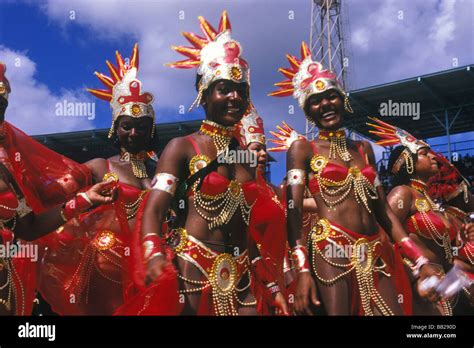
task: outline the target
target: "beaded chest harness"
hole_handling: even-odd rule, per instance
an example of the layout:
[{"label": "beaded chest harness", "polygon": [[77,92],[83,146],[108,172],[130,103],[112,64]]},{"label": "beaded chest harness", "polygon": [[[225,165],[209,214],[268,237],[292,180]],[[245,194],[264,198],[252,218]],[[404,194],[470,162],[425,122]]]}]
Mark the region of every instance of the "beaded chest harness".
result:
[{"label": "beaded chest harness", "polygon": [[[440,232],[433,223],[427,213],[431,210],[435,212],[440,212],[438,204],[434,203],[427,191],[427,185],[419,180],[411,179],[410,187],[423,194],[424,198],[417,198],[415,201],[415,207],[420,214],[421,218],[429,233],[432,240],[444,250],[446,259],[451,263],[453,258],[451,247],[450,235],[446,228],[445,233]],[[410,218],[418,234],[424,236],[421,232],[415,217],[412,215]]]},{"label": "beaded chest harness", "polygon": [[[344,180],[337,181],[322,177],[322,174],[328,162],[327,158],[321,155],[314,155],[310,161],[310,165],[318,184],[321,189],[321,196],[326,205],[331,209],[338,205],[347,199],[353,187],[357,203],[362,203],[369,213],[372,210],[369,208],[368,199],[378,199],[376,188],[361,172],[359,168],[355,166],[349,168],[348,174]],[[334,200],[335,196],[340,196]]]}]

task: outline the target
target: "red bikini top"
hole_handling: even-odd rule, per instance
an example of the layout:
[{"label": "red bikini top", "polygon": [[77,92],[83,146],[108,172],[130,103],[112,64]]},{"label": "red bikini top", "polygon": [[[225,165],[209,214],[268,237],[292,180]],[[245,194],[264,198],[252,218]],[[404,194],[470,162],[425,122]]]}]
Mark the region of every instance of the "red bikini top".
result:
[{"label": "red bikini top", "polygon": [[[237,184],[242,188],[245,198],[248,204],[252,204],[257,198],[257,185],[255,179],[244,183],[239,183],[235,180],[231,180],[215,171],[204,177],[200,190],[203,195],[215,196],[225,192],[229,186],[233,185],[237,188]],[[196,141],[190,134],[185,138],[191,143],[196,154],[191,160],[189,164],[190,176],[198,170],[204,167],[211,162],[207,156],[202,154]],[[188,190],[188,196],[192,196],[194,194],[192,190]]]},{"label": "red bikini top", "polygon": [[436,230],[439,235],[449,234],[451,241],[456,237],[456,232],[452,225],[449,229],[440,216],[433,211],[428,201],[425,199],[416,198],[413,191],[412,196],[415,201],[415,205],[417,209],[417,212],[409,217],[405,222],[406,230],[410,233],[418,234],[427,239],[433,239],[433,233],[428,224],[431,224]]},{"label": "red bikini top", "polygon": [[[142,190],[141,189],[129,184],[123,183],[119,181],[118,184],[122,197],[126,204],[127,203],[131,203],[136,201],[139,197],[142,192]],[[107,162],[109,173],[113,172],[110,165],[110,163],[107,159]]]},{"label": "red bikini top", "polygon": [[0,220],[7,221],[15,217],[16,213],[16,208],[18,207],[19,203],[18,199],[16,195],[13,191],[13,190],[10,189],[1,193],[0,194]]},{"label": "red bikini top", "polygon": [[[310,142],[312,146],[314,155],[311,160],[311,169],[317,168],[321,178],[328,180],[335,186],[340,186],[336,183],[342,182],[346,179],[348,175],[356,175],[361,174],[368,179],[368,180],[373,186],[377,173],[369,163],[365,153],[363,152],[361,144],[357,144],[358,151],[364,159],[365,157],[366,166],[361,170],[356,166],[348,168],[328,161],[326,157],[321,155],[317,155],[318,151],[315,142]],[[320,192],[320,188],[317,180],[315,176],[309,180],[309,189],[312,195]]]}]

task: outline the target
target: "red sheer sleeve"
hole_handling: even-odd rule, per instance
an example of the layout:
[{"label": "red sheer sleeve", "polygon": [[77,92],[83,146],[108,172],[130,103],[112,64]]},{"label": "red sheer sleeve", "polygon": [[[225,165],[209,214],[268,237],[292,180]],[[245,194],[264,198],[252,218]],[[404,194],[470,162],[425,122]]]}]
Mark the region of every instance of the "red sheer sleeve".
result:
[{"label": "red sheer sleeve", "polygon": [[91,173],[87,166],[78,163],[47,148],[7,122],[5,122],[5,137],[3,145],[7,158],[2,159],[4,163],[8,161],[7,166],[24,195],[28,204],[35,213],[39,213],[48,208],[64,202],[70,198],[80,189],[91,184],[92,178]]}]

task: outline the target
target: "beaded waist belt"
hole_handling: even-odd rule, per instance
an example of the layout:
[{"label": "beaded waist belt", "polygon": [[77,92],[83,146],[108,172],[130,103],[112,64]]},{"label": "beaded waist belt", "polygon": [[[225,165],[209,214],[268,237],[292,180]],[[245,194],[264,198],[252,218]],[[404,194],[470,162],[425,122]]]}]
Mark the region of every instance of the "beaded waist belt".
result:
[{"label": "beaded waist belt", "polygon": [[[250,263],[247,250],[239,256],[235,257],[227,253],[219,253],[212,250],[195,238],[187,234],[186,229],[182,228],[178,228],[170,232],[167,239],[167,244],[173,248],[177,256],[186,261],[191,263],[199,269],[206,279],[204,280],[194,280],[186,278],[182,275],[178,274],[179,278],[188,283],[196,286],[195,288],[179,290],[181,294],[199,292],[211,288],[213,301],[214,309],[216,315],[237,315],[236,307],[237,303],[243,306],[252,306],[256,304],[255,301],[246,303],[238,299],[237,294],[246,290],[251,286],[250,267]],[[249,273],[249,283],[243,288],[239,289],[237,286],[242,277],[245,273]]]},{"label": "beaded waist belt", "polygon": [[[360,296],[360,299],[364,315],[374,315],[372,304],[384,315],[394,315],[392,311],[379,293],[375,285],[374,272],[380,272],[388,277],[392,276],[385,270],[386,266],[381,257],[382,248],[381,233],[370,236],[364,236],[331,223],[326,219],[323,218],[318,221],[309,234],[308,243],[308,250],[311,250],[311,260],[313,271],[317,279],[322,283],[326,285],[331,285],[352,272],[355,272],[355,277]],[[317,269],[316,256],[320,255],[325,262],[332,266],[343,270],[340,274],[330,279],[324,279],[319,273]],[[350,261],[346,263],[338,263],[330,260],[334,258],[345,258]],[[382,260],[382,266],[377,266],[376,264],[378,260]]]}]

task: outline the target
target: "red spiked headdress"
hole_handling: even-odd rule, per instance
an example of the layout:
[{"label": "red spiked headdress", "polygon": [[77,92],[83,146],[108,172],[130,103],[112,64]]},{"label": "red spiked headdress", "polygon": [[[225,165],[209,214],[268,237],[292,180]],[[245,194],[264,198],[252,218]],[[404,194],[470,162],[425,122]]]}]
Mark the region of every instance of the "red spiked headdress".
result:
[{"label": "red spiked headdress", "polygon": [[246,61],[241,57],[242,49],[241,44],[231,38],[231,25],[226,11],[224,11],[221,16],[219,27],[217,31],[203,17],[199,16],[200,27],[204,35],[204,37],[188,32],[181,33],[191,43],[192,47],[182,46],[172,46],[172,49],[188,58],[184,60],[167,64],[167,66],[184,69],[194,68],[198,69],[197,73],[202,76],[199,85],[199,92],[197,97],[191,108],[196,104],[200,103],[203,92],[216,80],[225,79],[233,81],[238,83],[245,82],[249,84],[249,67]]},{"label": "red spiked headdress", "polygon": [[411,154],[417,154],[418,150],[422,148],[430,148],[430,146],[425,142],[416,138],[409,133],[402,129],[391,125],[376,118],[370,117],[368,118],[377,124],[370,123],[366,123],[377,130],[369,130],[369,132],[376,135],[382,139],[375,143],[382,146],[391,146],[400,144],[406,148],[400,153],[398,158],[394,163],[392,170],[392,174],[397,174],[404,162],[407,164],[407,173],[412,174],[414,169],[413,160]]},{"label": "red spiked headdress", "polygon": [[110,102],[113,114],[112,126],[109,132],[109,137],[112,136],[115,122],[119,116],[130,116],[135,118],[144,117],[151,117],[154,125],[154,111],[151,105],[154,99],[151,93],[141,91],[142,83],[137,77],[139,62],[139,57],[138,44],[134,45],[133,52],[127,65],[118,51],[116,51],[116,58],[117,66],[115,66],[107,60],[106,63],[110,73],[110,77],[96,71],[95,74],[107,89],[86,89],[92,94],[98,98]]},{"label": "red spiked headdress", "polygon": [[321,63],[312,60],[310,50],[304,41],[301,45],[301,58],[299,59],[294,56],[287,54],[286,56],[290,64],[290,68],[280,68],[279,70],[287,79],[275,84],[279,89],[269,94],[269,96],[283,97],[293,95],[294,98],[298,100],[299,105],[303,109],[308,98],[312,95],[321,93],[331,89],[336,89],[344,98],[346,94],[339,82],[336,75],[332,71],[324,69]]},{"label": "red spiked headdress", "polygon": [[269,147],[268,151],[275,152],[280,152],[287,151],[295,140],[306,139],[303,135],[301,135],[297,132],[290,126],[284,121],[282,121],[282,126],[278,125],[277,128],[278,132],[269,131],[276,139],[269,139],[269,141],[278,146],[270,148]]}]

